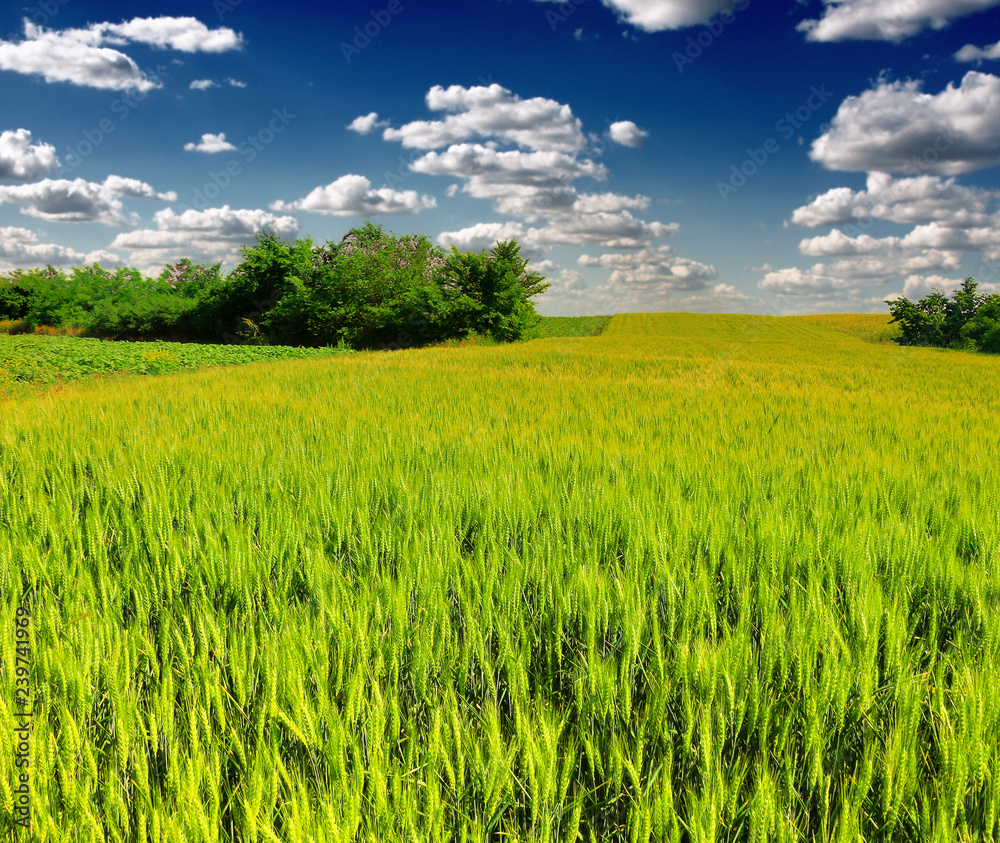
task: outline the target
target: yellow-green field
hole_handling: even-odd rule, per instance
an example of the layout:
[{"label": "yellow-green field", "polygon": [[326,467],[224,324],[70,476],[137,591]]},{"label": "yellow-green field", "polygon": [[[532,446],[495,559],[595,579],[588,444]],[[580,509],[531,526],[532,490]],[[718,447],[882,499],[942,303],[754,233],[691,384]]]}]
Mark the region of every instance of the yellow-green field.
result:
[{"label": "yellow-green field", "polygon": [[884,314],[828,314],[795,316],[790,318],[820,325],[852,335],[871,342],[892,342],[901,336],[901,331],[898,324],[891,324],[891,317]]},{"label": "yellow-green field", "polygon": [[[1000,833],[1000,359],[866,342],[817,323],[771,316],[617,315],[600,337],[543,339],[516,346],[444,348],[277,362],[66,387],[60,394],[0,406],[0,730],[14,746],[17,607],[31,643],[25,661],[35,713],[29,753],[33,839],[60,841],[527,841],[997,840]],[[0,754],[0,829],[9,837],[17,801],[13,750]]]}]

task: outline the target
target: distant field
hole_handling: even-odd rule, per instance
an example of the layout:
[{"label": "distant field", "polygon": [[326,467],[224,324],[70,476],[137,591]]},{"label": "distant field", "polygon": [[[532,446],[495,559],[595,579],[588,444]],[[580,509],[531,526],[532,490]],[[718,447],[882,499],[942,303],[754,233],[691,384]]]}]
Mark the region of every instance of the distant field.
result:
[{"label": "distant field", "polygon": [[116,342],[93,339],[31,335],[0,335],[0,394],[13,387],[29,385],[45,385],[84,378],[95,375],[128,374],[160,374],[172,371],[216,365],[228,365],[267,360],[310,358],[338,353],[330,349],[313,349],[156,342]]},{"label": "distant field", "polygon": [[[34,841],[153,843],[273,841],[587,841],[756,843],[766,841],[996,841],[1000,832],[1000,358],[870,343],[801,318],[622,313],[598,337],[552,337],[503,346],[456,346],[355,354],[87,382],[47,397],[0,404],[0,735],[13,747],[17,668],[27,675]],[[11,836],[15,752],[0,752],[0,835]],[[29,645],[15,651],[15,618]]]},{"label": "distant field", "polygon": [[794,316],[789,318],[820,325],[849,334],[870,342],[881,343],[890,343],[902,335],[899,326],[895,324],[890,325],[891,317],[885,314],[822,314]]},{"label": "distant field", "polygon": [[611,320],[612,316],[549,317],[548,317],[543,315],[540,322],[529,338],[566,337],[589,337],[599,335]]}]

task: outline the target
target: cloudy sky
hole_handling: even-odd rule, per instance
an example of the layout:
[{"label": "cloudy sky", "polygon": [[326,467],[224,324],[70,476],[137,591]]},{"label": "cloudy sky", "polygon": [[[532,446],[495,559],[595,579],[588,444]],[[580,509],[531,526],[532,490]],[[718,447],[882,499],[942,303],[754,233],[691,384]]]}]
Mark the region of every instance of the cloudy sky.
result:
[{"label": "cloudy sky", "polygon": [[43,265],[126,264],[152,272],[183,257],[232,264],[259,229],[325,242],[370,219],[399,234],[424,233],[443,246],[482,249],[514,236],[554,286],[538,303],[543,313],[572,315],[637,311],[770,312],[885,311],[884,298],[953,289],[967,274],[1000,291],[1000,0],[476,0],[456,5],[400,0],[331,4],[331,9],[225,0],[147,4],[138,18],[134,4],[44,0],[33,5],[4,4],[0,23],[0,269]]}]

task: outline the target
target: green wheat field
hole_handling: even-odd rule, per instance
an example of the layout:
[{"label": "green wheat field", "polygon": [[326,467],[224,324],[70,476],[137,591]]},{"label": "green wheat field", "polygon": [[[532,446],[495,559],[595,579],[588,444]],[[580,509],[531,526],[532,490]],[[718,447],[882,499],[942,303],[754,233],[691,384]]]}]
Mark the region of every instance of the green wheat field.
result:
[{"label": "green wheat field", "polygon": [[[30,609],[30,691],[35,713],[30,748],[32,830],[15,838],[52,841],[856,841],[1000,840],[1000,358],[899,346],[883,341],[887,322],[728,315],[626,314],[613,317],[599,337],[546,337],[517,345],[362,353],[69,384],[58,392],[0,403],[0,746],[14,742],[15,611]],[[14,839],[14,752],[0,754],[0,833]]]}]

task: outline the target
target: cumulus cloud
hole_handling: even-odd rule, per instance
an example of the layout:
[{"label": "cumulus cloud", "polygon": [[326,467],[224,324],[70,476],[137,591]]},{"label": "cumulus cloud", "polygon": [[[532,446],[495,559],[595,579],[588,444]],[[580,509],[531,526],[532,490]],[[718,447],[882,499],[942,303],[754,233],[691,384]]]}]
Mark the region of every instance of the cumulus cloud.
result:
[{"label": "cumulus cloud", "polygon": [[[939,275],[924,275],[914,274],[907,277],[903,285],[902,295],[908,298],[915,299],[922,298],[936,290],[949,294],[961,287],[964,279],[956,277],[946,277]],[[1000,284],[987,282],[978,284],[977,293],[986,294],[1000,292]]]},{"label": "cumulus cloud", "polygon": [[29,130],[21,128],[16,130],[7,130],[0,133],[0,180],[26,181],[45,175],[61,166],[54,146],[47,143],[32,143],[32,134]]},{"label": "cumulus cloud", "polygon": [[928,29],[939,30],[948,26],[953,20],[1000,5],[1000,0],[892,0],[823,0],[825,8],[821,18],[802,21],[797,28],[805,33],[809,41],[826,42],[849,40],[872,40],[898,42]]},{"label": "cumulus cloud", "polygon": [[1000,40],[998,42],[985,48],[981,48],[971,44],[967,44],[955,53],[955,59],[960,62],[973,62],[979,64],[987,60],[996,60],[1000,59]]},{"label": "cumulus cloud", "polygon": [[554,219],[545,227],[528,229],[526,236],[528,241],[543,245],[597,245],[607,248],[630,249],[642,248],[656,239],[672,236],[679,231],[679,225],[675,223],[664,224],[658,221],[647,222],[633,216],[628,210],[615,213],[594,213],[581,216],[567,215]]},{"label": "cumulus cloud", "polygon": [[600,267],[612,270],[607,282],[613,285],[652,286],[661,291],[694,290],[705,290],[710,282],[718,277],[714,267],[693,260],[672,255],[670,247],[662,246],[655,249],[645,249],[632,253],[611,253],[593,257],[585,254],[578,259],[578,265],[586,267]]},{"label": "cumulus cloud", "polygon": [[109,257],[114,263],[118,257],[101,250],[88,253],[84,253],[61,245],[39,242],[36,232],[20,227],[0,227],[0,262],[8,266],[21,268],[47,265],[90,264],[97,262],[106,263]]},{"label": "cumulus cloud", "polygon": [[[492,201],[495,213],[515,218],[509,230],[517,229],[526,248],[540,251],[556,245],[596,245],[608,248],[638,249],[677,232],[677,224],[642,220],[632,214],[649,208],[650,197],[603,192],[580,192],[573,183],[583,177],[601,182],[608,177],[607,167],[586,156],[582,126],[568,105],[542,98],[523,99],[497,84],[468,88],[434,86],[426,96],[429,109],[451,112],[443,121],[416,121],[398,129],[386,128],[382,138],[429,151],[411,156],[409,167],[412,173],[461,179],[460,185],[451,185],[446,193],[450,198],[461,192],[471,197]],[[637,144],[646,133],[629,120],[611,126],[618,143]],[[489,237],[495,222],[443,234],[448,237]],[[347,128],[366,134],[381,122],[376,112],[358,118]]]},{"label": "cumulus cloud", "polygon": [[[601,0],[605,6],[617,12],[619,20],[641,30],[648,32],[657,32],[667,30],[677,30],[709,22],[717,14],[724,11],[734,11],[747,6],[737,0]],[[558,3],[562,0],[540,0],[540,2]]]},{"label": "cumulus cloud", "polygon": [[122,198],[149,198],[164,201],[174,201],[177,197],[175,192],[157,192],[152,186],[139,180],[110,175],[101,183],[88,182],[83,179],[44,179],[38,182],[20,185],[0,186],[0,203],[9,202],[20,205],[22,213],[50,221],[69,222],[97,222],[109,225],[125,225],[137,221],[136,214],[126,215],[123,210]]},{"label": "cumulus cloud", "polygon": [[632,148],[641,147],[644,139],[650,133],[641,129],[633,121],[619,121],[611,124],[608,129],[608,135],[613,142]]},{"label": "cumulus cloud", "polygon": [[306,196],[292,202],[275,201],[270,209],[282,211],[302,210],[333,215],[362,217],[392,214],[412,214],[436,206],[436,201],[432,196],[420,195],[414,190],[399,191],[386,187],[373,189],[369,180],[362,175],[348,174],[325,186],[317,187]]},{"label": "cumulus cloud", "polygon": [[446,248],[454,245],[461,250],[478,251],[491,248],[498,242],[522,237],[524,233],[524,226],[517,222],[509,221],[507,222],[480,223],[455,231],[449,231],[441,232],[436,238],[438,243]]},{"label": "cumulus cloud", "polygon": [[225,81],[232,87],[234,87],[242,89],[248,87],[248,83],[231,77],[226,77]]},{"label": "cumulus cloud", "polygon": [[137,42],[163,49],[167,48],[188,53],[202,52],[207,53],[217,53],[241,49],[243,45],[242,35],[227,27],[211,29],[194,17],[181,17],[159,16],[160,17],[137,18],[118,24],[93,24],[87,31],[100,33],[102,39],[112,43]]},{"label": "cumulus cloud", "polygon": [[452,145],[442,152],[430,152],[412,161],[409,168],[418,173],[459,177],[465,179],[464,192],[477,198],[498,199],[509,195],[510,186],[546,188],[547,192],[565,192],[568,183],[583,176],[602,181],[607,175],[606,167],[594,161],[554,150],[527,152],[520,150],[501,150],[480,144],[465,143]]},{"label": "cumulus cloud", "polygon": [[914,173],[927,171],[955,176],[1000,164],[1000,77],[969,70],[958,86],[951,82],[938,94],[924,93],[921,80],[889,82],[883,79],[873,88],[857,96],[850,96],[841,103],[829,130],[813,142],[809,157],[830,169]]},{"label": "cumulus cloud", "polygon": [[808,204],[793,210],[791,223],[810,227],[847,224],[857,220],[880,219],[898,223],[913,224],[935,221],[945,222],[952,227],[965,227],[984,224],[991,219],[990,206],[1000,195],[1000,191],[959,185],[954,178],[926,175],[895,180],[887,173],[868,173],[866,189],[858,192],[845,187],[834,188],[818,196]]},{"label": "cumulus cloud", "polygon": [[426,106],[432,111],[450,112],[443,120],[414,121],[397,128],[387,127],[383,133],[384,140],[399,140],[407,148],[433,149],[477,138],[493,137],[528,149],[572,152],[583,148],[585,143],[580,120],[574,116],[569,106],[543,97],[523,99],[496,83],[486,86],[463,87],[458,85],[431,87],[426,96]]},{"label": "cumulus cloud", "polygon": [[189,142],[184,145],[184,150],[189,151],[194,151],[206,153],[217,153],[227,151],[233,151],[238,148],[226,140],[225,133],[214,134],[210,133],[204,133],[198,143]]},{"label": "cumulus cloud", "polygon": [[49,30],[24,19],[24,38],[19,42],[0,40],[0,69],[41,77],[47,82],[64,82],[93,88],[143,92],[163,86],[158,78],[146,75],[132,58],[115,48],[137,43],[185,52],[220,52],[242,48],[242,36],[227,27],[211,29],[193,17],[136,18],[119,24],[96,23],[84,28]]},{"label": "cumulus cloud", "polygon": [[109,247],[129,252],[129,263],[139,266],[161,266],[187,257],[197,261],[223,262],[229,264],[238,262],[240,246],[251,243],[259,231],[269,231],[284,239],[294,238],[298,233],[298,222],[292,216],[277,216],[262,209],[232,209],[227,205],[198,211],[189,209],[179,214],[169,208],[157,212],[153,217],[156,228],[135,230],[118,234]]},{"label": "cumulus cloud", "polygon": [[363,135],[368,134],[376,128],[383,128],[389,125],[387,121],[379,119],[377,112],[371,112],[367,114],[356,118],[346,127],[349,130]]},{"label": "cumulus cloud", "polygon": [[207,90],[214,87],[217,87],[217,83],[210,79],[198,79],[192,81],[189,86],[189,90]]}]

